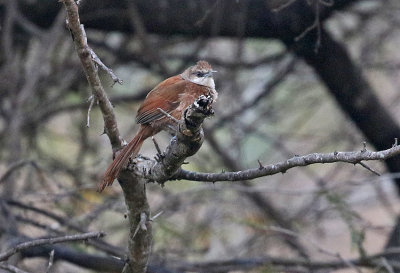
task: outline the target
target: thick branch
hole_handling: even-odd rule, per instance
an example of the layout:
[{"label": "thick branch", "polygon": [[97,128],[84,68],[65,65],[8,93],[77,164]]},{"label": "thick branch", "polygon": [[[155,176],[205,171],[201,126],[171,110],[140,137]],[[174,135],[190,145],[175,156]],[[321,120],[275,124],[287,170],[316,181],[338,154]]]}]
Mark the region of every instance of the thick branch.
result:
[{"label": "thick branch", "polygon": [[63,2],[67,12],[68,26],[72,34],[76,50],[82,64],[85,74],[90,85],[94,96],[99,105],[103,115],[105,132],[109,138],[113,149],[120,147],[122,142],[117,125],[117,122],[114,114],[113,107],[104,90],[99,78],[96,65],[93,60],[94,53],[87,44],[87,39],[83,27],[80,23],[78,7],[74,0],[64,0]]},{"label": "thick branch", "polygon": [[184,113],[182,124],[179,124],[177,134],[172,140],[165,154],[160,156],[161,160],[157,161],[148,159],[138,158],[124,171],[120,173],[119,181],[124,193],[125,201],[128,211],[128,215],[130,227],[128,260],[123,271],[124,273],[137,272],[146,272],[149,258],[151,253],[152,235],[151,216],[146,194],[146,183],[150,181],[155,181],[162,183],[169,179],[180,167],[186,158],[197,152],[201,145],[203,140],[203,133],[201,127],[203,120],[212,113],[211,107],[211,98],[200,97]]},{"label": "thick branch", "polygon": [[237,181],[248,180],[280,173],[284,173],[288,170],[295,167],[305,166],[318,163],[331,163],[340,162],[356,164],[363,161],[378,160],[384,160],[400,154],[400,146],[396,145],[389,149],[376,152],[365,150],[354,152],[336,152],[325,154],[314,153],[312,154],[301,156],[296,156],[285,161],[242,171],[235,172],[213,173],[199,173],[188,171],[181,169],[178,171],[174,178],[177,179],[184,179],[196,181],[210,182],[227,181]]},{"label": "thick branch", "polygon": [[91,232],[87,233],[74,235],[70,235],[58,237],[49,238],[32,240],[27,242],[21,243],[0,254],[0,261],[2,261],[6,260],[10,257],[16,253],[21,251],[25,249],[37,246],[49,244],[53,244],[65,242],[85,240],[92,238],[99,238],[105,236],[105,233],[101,232]]}]

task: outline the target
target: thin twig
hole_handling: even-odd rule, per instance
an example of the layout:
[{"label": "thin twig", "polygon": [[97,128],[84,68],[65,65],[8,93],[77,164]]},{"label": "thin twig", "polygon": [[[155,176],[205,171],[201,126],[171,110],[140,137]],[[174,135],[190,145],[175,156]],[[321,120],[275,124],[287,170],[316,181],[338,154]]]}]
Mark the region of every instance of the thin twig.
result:
[{"label": "thin twig", "polygon": [[272,9],[273,12],[279,12],[284,9],[288,7],[296,1],[297,0],[288,0],[288,1],[284,3],[276,8]]},{"label": "thin twig", "polygon": [[21,243],[9,249],[2,253],[0,253],[0,261],[2,261],[6,260],[13,255],[18,252],[25,249],[38,246],[49,244],[54,244],[58,243],[75,241],[86,240],[92,238],[97,238],[104,237],[106,234],[103,232],[88,232],[88,233],[73,235],[69,235],[58,237],[39,239],[32,240],[27,242]]},{"label": "thin twig", "polygon": [[167,117],[174,121],[178,124],[180,124],[183,122],[179,120],[172,116],[168,113],[162,109],[161,108],[157,108],[159,111]]},{"label": "thin twig", "polygon": [[95,100],[94,96],[92,95],[91,95],[88,100],[90,102],[87,114],[87,123],[86,125],[89,129],[90,125],[90,113],[94,104]]},{"label": "thin twig", "polygon": [[159,145],[156,140],[154,136],[152,136],[152,140],[154,144],[158,154],[161,155],[162,153],[161,149],[160,149]]},{"label": "thin twig", "polygon": [[159,212],[154,216],[150,218],[150,221],[152,221],[159,217],[164,211],[160,210],[162,211]]},{"label": "thin twig", "polygon": [[381,174],[376,171],[364,163],[362,162],[357,163],[373,173],[378,176],[381,176]]},{"label": "thin twig", "polygon": [[50,252],[49,259],[49,260],[47,268],[46,273],[50,273],[51,268],[53,265],[54,260],[54,256],[55,250],[54,249]]},{"label": "thin twig", "polygon": [[140,215],[140,221],[137,226],[135,230],[133,235],[132,236],[132,240],[136,236],[140,228],[141,229],[145,231],[147,230],[146,224],[147,220],[147,216],[146,213],[142,212]]},{"label": "thin twig", "polygon": [[108,68],[100,59],[94,51],[90,48],[88,48],[91,54],[93,61],[98,65],[105,71],[109,74],[113,81],[112,87],[115,83],[117,83],[121,85],[123,84],[123,80],[119,79],[114,73],[112,69]]},{"label": "thin twig", "polygon": [[313,24],[309,26],[301,33],[293,39],[297,42],[305,37],[308,33],[314,29],[318,30],[317,31],[317,39],[315,43],[314,52],[317,53],[321,44],[321,31],[320,12],[320,4],[325,5],[325,3],[320,0],[316,0],[315,3],[315,16]]},{"label": "thin twig", "polygon": [[157,153],[155,157],[154,157],[156,161],[161,162],[163,158],[163,154],[154,136],[152,136],[152,140],[154,144],[157,151]]}]

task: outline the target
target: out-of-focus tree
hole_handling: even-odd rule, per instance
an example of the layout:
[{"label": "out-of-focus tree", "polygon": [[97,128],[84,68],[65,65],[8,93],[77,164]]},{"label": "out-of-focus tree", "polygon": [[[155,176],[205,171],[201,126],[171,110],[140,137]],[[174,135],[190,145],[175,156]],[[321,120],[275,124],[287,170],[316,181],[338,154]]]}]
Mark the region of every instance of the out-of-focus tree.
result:
[{"label": "out-of-focus tree", "polygon": [[[109,1],[81,0],[79,4],[80,19],[85,28],[89,45],[105,64],[124,82],[114,85],[108,74],[99,69],[101,81],[114,107],[121,135],[128,141],[136,133],[135,114],[140,103],[157,83],[202,59],[209,61],[218,72],[215,77],[219,98],[214,106],[215,116],[204,122],[205,143],[183,168],[198,173],[225,173],[265,166],[311,153],[327,153],[344,150],[356,151],[389,149],[400,135],[399,119],[399,45],[400,3],[395,0],[299,0],[275,1],[249,0],[221,0]],[[59,1],[3,1],[0,7],[0,255],[19,244],[35,238],[64,236],[74,233],[103,230],[108,234],[106,238],[88,239],[86,245],[44,245],[23,248],[5,262],[0,257],[0,272],[62,272],[92,270],[99,272],[119,272],[125,263],[128,227],[123,195],[117,185],[102,194],[96,193],[96,185],[112,158],[109,141],[103,134],[103,119],[97,105],[87,114],[93,98],[66,24],[65,8]],[[205,184],[183,180],[165,183],[165,188],[153,183],[146,186],[152,214],[164,212],[153,221],[153,248],[148,272],[330,272],[344,270],[359,272],[400,272],[400,267],[395,261],[399,254],[398,220],[399,201],[396,192],[400,184],[400,156],[394,156],[382,163],[372,162],[353,165],[337,163],[296,168],[284,174],[227,183]],[[157,153],[152,142],[147,140],[141,153],[151,158]],[[163,150],[172,138],[166,133],[156,137]],[[180,172],[181,177],[189,177],[187,173]]]}]

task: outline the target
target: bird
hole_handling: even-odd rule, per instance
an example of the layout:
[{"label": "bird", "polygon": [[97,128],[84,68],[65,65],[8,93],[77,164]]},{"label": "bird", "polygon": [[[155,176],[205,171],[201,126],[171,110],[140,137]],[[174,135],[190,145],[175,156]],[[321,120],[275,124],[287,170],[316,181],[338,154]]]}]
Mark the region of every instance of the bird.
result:
[{"label": "bird", "polygon": [[148,138],[153,136],[163,130],[170,131],[176,128],[177,121],[181,120],[183,112],[201,96],[205,96],[210,97],[212,103],[216,101],[218,94],[215,88],[215,83],[212,75],[216,72],[207,61],[200,60],[195,65],[189,67],[182,73],[168,78],[160,83],[149,92],[137,112],[136,123],[140,124],[140,128],[135,136],[122,150],[114,159],[107,169],[102,178],[102,180],[98,187],[98,191],[102,192],[107,186],[111,186],[114,180],[118,178],[119,174],[129,159],[129,158],[137,156],[144,141]]}]

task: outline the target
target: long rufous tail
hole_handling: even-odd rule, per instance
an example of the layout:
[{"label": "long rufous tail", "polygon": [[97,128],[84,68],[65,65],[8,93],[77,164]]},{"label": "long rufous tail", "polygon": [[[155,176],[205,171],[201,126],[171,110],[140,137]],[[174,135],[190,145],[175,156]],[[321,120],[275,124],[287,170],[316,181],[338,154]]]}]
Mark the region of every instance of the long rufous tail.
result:
[{"label": "long rufous tail", "polygon": [[115,158],[106,171],[104,175],[101,183],[98,187],[98,191],[101,192],[108,186],[111,186],[114,180],[118,177],[120,172],[128,160],[132,156],[136,156],[138,153],[145,139],[151,136],[151,127],[146,126],[142,126],[137,134],[119,154]]}]

